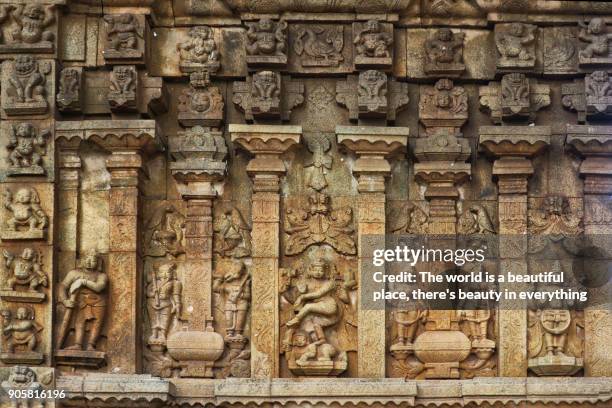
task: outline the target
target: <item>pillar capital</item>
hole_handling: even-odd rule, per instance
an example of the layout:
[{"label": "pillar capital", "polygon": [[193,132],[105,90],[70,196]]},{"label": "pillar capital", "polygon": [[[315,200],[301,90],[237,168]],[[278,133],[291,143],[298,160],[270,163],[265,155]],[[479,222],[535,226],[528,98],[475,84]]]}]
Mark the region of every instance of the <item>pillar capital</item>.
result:
[{"label": "pillar capital", "polygon": [[568,125],[567,132],[566,145],[576,151],[583,159],[579,171],[581,176],[585,178],[585,183],[584,190],[586,194],[612,194],[612,129],[608,126]]}]

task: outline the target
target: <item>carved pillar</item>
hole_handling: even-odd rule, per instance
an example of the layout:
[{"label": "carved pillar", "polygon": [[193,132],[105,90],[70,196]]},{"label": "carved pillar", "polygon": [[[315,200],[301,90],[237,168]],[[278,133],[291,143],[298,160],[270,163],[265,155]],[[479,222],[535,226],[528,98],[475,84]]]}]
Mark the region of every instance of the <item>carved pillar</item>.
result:
[{"label": "carved pillar", "polygon": [[252,255],[253,261],[252,270],[251,359],[251,377],[256,378],[273,378],[279,376],[279,332],[278,299],[280,216],[280,180],[287,170],[280,156],[293,145],[299,143],[302,130],[300,126],[230,125],[231,141],[256,156],[248,163],[247,170],[253,182],[252,209]]},{"label": "carved pillar", "polygon": [[[222,355],[224,348],[223,337],[214,331],[212,303],[213,279],[213,220],[212,216],[213,204],[217,196],[214,184],[223,181],[226,169],[225,159],[227,152],[224,140],[219,132],[197,126],[175,137],[171,146],[171,152],[176,161],[171,164],[171,171],[183,200],[187,200],[187,209],[185,230],[186,254],[183,277],[183,291],[189,320],[183,331],[174,333],[168,338],[167,345],[169,354],[177,360],[182,368],[181,377],[213,377],[213,364]],[[205,142],[198,146],[189,143],[190,138],[198,136]]]},{"label": "carved pillar", "polygon": [[[610,237],[610,229],[612,225],[611,203],[612,185],[612,130],[606,126],[592,126],[568,125],[566,144],[576,150],[583,159],[579,171],[584,180],[585,233],[592,242],[602,248],[610,248],[612,241]],[[610,310],[610,282],[598,294],[601,298],[590,300],[596,305],[585,309],[585,334],[584,363],[586,376],[612,376],[612,355],[608,352],[612,338],[612,314]]]},{"label": "carved pillar", "polygon": [[[337,126],[336,131],[339,143],[358,157],[352,171],[357,178],[359,195],[358,204],[358,266],[360,272],[365,270],[364,265],[372,262],[371,254],[365,252],[364,237],[369,236],[380,242],[383,249],[386,222],[385,211],[385,177],[390,176],[391,166],[386,158],[405,149],[409,132],[408,128],[353,127]],[[366,378],[385,378],[385,338],[383,334],[386,330],[384,309],[366,309],[360,300],[358,320],[358,376]]]},{"label": "carved pillar", "polygon": [[[519,237],[527,234],[527,182],[534,170],[530,159],[543,151],[550,143],[550,127],[542,126],[506,126],[500,127],[486,126],[480,128],[480,146],[495,159],[493,167],[493,174],[497,181],[499,191],[498,208],[500,244],[499,248],[500,264],[499,274],[504,274],[510,271],[515,274],[528,274],[526,260],[526,240]],[[506,307],[502,304],[499,311],[499,377],[523,377],[527,375],[527,317],[526,310]],[[502,284],[499,290],[503,290]]]},{"label": "carved pillar", "polygon": [[81,160],[78,154],[78,150],[81,139],[77,138],[70,140],[66,139],[60,131],[56,135],[56,145],[58,152],[58,168],[59,172],[58,189],[58,213],[63,215],[59,218],[57,225],[58,227],[58,234],[61,238],[55,247],[59,250],[58,258],[58,266],[59,270],[70,270],[76,267],[76,263],[78,247],[78,230],[79,196]]}]

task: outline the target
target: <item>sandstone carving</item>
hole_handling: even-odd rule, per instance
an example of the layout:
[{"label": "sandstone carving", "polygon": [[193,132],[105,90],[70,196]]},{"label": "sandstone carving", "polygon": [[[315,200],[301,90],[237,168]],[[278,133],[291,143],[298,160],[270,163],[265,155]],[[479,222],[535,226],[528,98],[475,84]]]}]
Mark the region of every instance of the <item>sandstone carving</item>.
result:
[{"label": "sandstone carving", "polygon": [[2,319],[2,334],[3,340],[2,351],[0,354],[0,361],[6,364],[40,364],[44,359],[43,354],[38,351],[39,345],[38,335],[42,328],[39,324],[35,322],[35,317],[33,309],[27,306],[19,306],[14,314],[8,309],[0,311]]},{"label": "sandstone carving", "polygon": [[[56,359],[62,363],[70,365],[78,365],[98,367],[105,361],[105,353],[97,350],[97,344],[102,332],[106,317],[108,285],[108,276],[104,270],[103,262],[99,254],[92,252],[83,258],[80,266],[67,273],[58,286],[58,299],[64,311],[60,321],[57,344],[58,349],[55,354]],[[72,340],[68,337],[71,332],[73,332]]]},{"label": "sandstone carving", "polygon": [[578,43],[577,34],[572,27],[553,27],[545,29],[543,58],[545,73],[556,74],[560,74],[573,72],[577,70],[578,62]]},{"label": "sandstone carving", "polygon": [[[584,367],[582,358],[584,321],[583,312],[569,309],[574,307],[573,301],[567,300],[556,300],[552,302],[534,302],[528,313],[529,337],[528,349],[529,359],[529,369],[539,376],[566,376],[573,375]],[[559,274],[561,270],[559,261],[555,261],[552,272]],[[547,288],[538,287],[539,290],[554,290],[558,288],[549,283]]]},{"label": "sandstone carving", "polygon": [[380,68],[389,67],[392,62],[392,47],[393,43],[392,26],[375,20],[371,20],[364,23],[354,23],[353,28],[354,37],[353,42],[355,49],[354,63],[356,68]]},{"label": "sandstone carving", "polygon": [[533,210],[530,218],[531,226],[531,231],[536,234],[549,235],[562,235],[566,236],[579,234],[582,230],[581,221],[582,223],[582,214],[572,209],[567,198],[560,196],[549,196],[543,199],[540,207]]},{"label": "sandstone carving", "polygon": [[588,120],[607,120],[612,113],[612,80],[606,71],[595,71],[586,76],[584,80],[574,80],[574,83],[562,84],[562,102],[565,107],[578,113],[578,122],[584,123]]},{"label": "sandstone carving", "polygon": [[[42,255],[38,252],[27,246],[20,254],[16,255],[7,250],[3,250],[4,264],[6,270],[5,281],[0,289],[0,298],[10,301],[19,302],[41,302],[45,299],[45,295],[41,287],[48,287],[48,278],[42,269]],[[25,290],[15,290],[24,287],[28,288]]]},{"label": "sandstone carving", "polygon": [[42,175],[46,173],[42,166],[43,162],[43,157],[46,156],[47,145],[47,141],[50,137],[50,131],[47,129],[37,130],[32,123],[23,122],[10,126],[7,148],[9,152],[8,158],[9,162],[8,175],[12,176],[27,175]]},{"label": "sandstone carving", "polygon": [[316,192],[308,196],[308,204],[303,207],[291,207],[286,210],[286,222],[285,233],[287,234],[286,255],[293,255],[300,254],[310,246],[318,244],[328,244],[341,254],[352,255],[356,254],[356,248],[353,236],[353,213],[351,208],[345,207],[332,209],[330,196],[325,193]]},{"label": "sandstone carving", "polygon": [[224,101],[219,88],[211,85],[208,71],[195,71],[190,76],[190,88],[184,91],[182,95],[179,97],[178,116],[179,123],[186,127],[199,125],[204,126],[219,127],[223,120]]},{"label": "sandstone carving", "polygon": [[173,258],[185,252],[184,245],[184,238],[185,218],[173,205],[161,205],[154,213],[147,223],[145,231],[145,255],[153,257],[168,257]]},{"label": "sandstone carving", "polygon": [[1,235],[2,239],[7,240],[35,239],[43,239],[45,230],[48,224],[48,217],[42,209],[40,205],[40,199],[36,189],[29,187],[20,187],[16,192],[14,196],[10,189],[6,189],[4,195],[4,201],[3,205],[6,210],[6,216],[4,225],[1,231]]},{"label": "sandstone carving", "polygon": [[440,79],[433,87],[427,86],[422,88],[421,98],[419,102],[419,118],[425,127],[428,135],[432,135],[446,130],[452,134],[459,134],[461,128],[468,118],[468,101],[467,94],[464,88],[460,86],[455,86],[452,80],[448,79]]},{"label": "sandstone carving", "polygon": [[247,38],[248,42],[246,46],[247,56],[247,64],[251,66],[277,66],[281,67],[286,65],[287,61],[287,22],[283,21],[275,22],[268,18],[262,18],[256,23],[252,23],[248,24]]},{"label": "sandstone carving", "polygon": [[360,73],[358,76],[350,76],[344,81],[338,81],[336,85],[336,101],[348,109],[350,119],[356,121],[362,118],[386,118],[389,123],[395,121],[397,113],[406,108],[409,101],[407,84],[388,79],[386,74],[381,71],[373,70],[368,70]]},{"label": "sandstone carving", "polygon": [[207,26],[196,26],[189,29],[189,38],[187,41],[177,44],[177,49],[180,55],[180,68],[183,73],[190,73],[198,71],[207,71],[210,75],[214,75],[220,68],[220,55],[214,37],[213,30]]},{"label": "sandstone carving", "polygon": [[536,62],[535,47],[535,35],[537,27],[533,25],[515,22],[508,24],[497,24],[495,27],[495,39],[499,57],[497,62],[497,66],[499,70],[518,69],[530,69],[534,67]]},{"label": "sandstone carving", "polygon": [[54,5],[30,4],[21,4],[17,6],[8,4],[0,6],[0,23],[4,29],[7,21],[13,23],[9,28],[8,36],[0,34],[0,53],[8,53],[53,52],[54,48],[55,33],[52,26],[55,22],[55,16]]},{"label": "sandstone carving", "polygon": [[337,67],[344,59],[342,52],[344,45],[344,28],[341,24],[336,26],[298,26],[296,30],[295,37],[293,44],[293,50],[300,58],[301,67]]},{"label": "sandstone carving", "polygon": [[345,282],[344,291],[337,292],[335,278],[335,266],[328,261],[318,257],[304,270],[284,270],[281,285],[282,299],[287,303],[287,309],[280,312],[287,316],[282,343],[282,349],[285,354],[290,371],[297,376],[336,376],[346,370],[348,363],[346,352],[341,350],[338,345],[332,343],[332,336],[338,324],[342,319],[342,308],[340,303],[346,301],[346,290],[354,290],[353,282]]},{"label": "sandstone carving", "polygon": [[429,218],[425,211],[415,204],[411,202],[407,202],[399,207],[391,210],[388,219],[388,229],[390,233],[402,235],[403,234],[422,234],[427,233]]},{"label": "sandstone carving", "polygon": [[486,208],[481,205],[472,205],[459,217],[457,230],[459,234],[469,235],[470,234],[496,234],[495,228],[487,211]]},{"label": "sandstone carving", "polygon": [[6,82],[2,89],[2,103],[4,110],[7,115],[33,115],[46,113],[49,106],[47,99],[46,78],[51,71],[51,67],[48,62],[38,61],[33,57],[29,55],[21,55],[16,57],[14,61],[5,61],[3,70],[7,70]]},{"label": "sandstone carving", "polygon": [[426,59],[424,71],[429,75],[443,75],[449,77],[459,77],[465,70],[465,66],[463,62],[463,46],[465,33],[456,33],[447,28],[443,28],[436,31],[425,43],[425,55]]},{"label": "sandstone carving", "polygon": [[176,271],[177,265],[173,262],[168,262],[162,264],[157,268],[152,271],[147,280],[146,294],[147,300],[147,309],[151,332],[146,344],[154,351],[163,351],[166,346],[166,339],[173,324],[176,325],[181,316],[182,308],[182,283],[176,279]]},{"label": "sandstone carving", "polygon": [[108,62],[115,63],[113,62],[121,63],[132,62],[137,63],[142,60],[144,53],[144,28],[135,14],[108,14],[103,17],[106,24],[106,34],[107,36],[106,47],[103,51],[104,58]]},{"label": "sandstone carving", "polygon": [[289,121],[292,109],[302,104],[304,100],[304,87],[302,82],[294,80],[287,76],[282,77],[279,73],[271,71],[261,71],[254,74],[244,82],[234,82],[233,89],[233,101],[245,114],[246,121],[253,121],[255,118],[260,119],[266,119],[279,118],[283,121]]},{"label": "sandstone carving", "polygon": [[0,383],[0,385],[7,396],[10,390],[25,392],[26,398],[9,398],[10,402],[12,408],[44,408],[46,405],[46,401],[34,398],[27,397],[27,393],[30,392],[34,393],[43,391],[43,386],[41,383],[43,379],[39,379],[35,371],[27,366],[21,365],[11,365],[10,372],[8,378]]},{"label": "sandstone carving", "polygon": [[110,77],[110,87],[107,98],[112,111],[126,111],[135,110],[137,107],[137,93],[136,95],[138,80],[136,69],[134,66],[114,65]]},{"label": "sandstone carving", "polygon": [[251,255],[251,229],[244,219],[238,208],[233,208],[225,212],[215,221],[215,232],[218,234],[215,243],[216,245],[215,252],[223,257],[236,258],[244,258]]},{"label": "sandstone carving", "polygon": [[611,49],[609,43],[612,38],[612,33],[609,33],[605,20],[599,17],[595,17],[590,20],[588,24],[581,23],[581,29],[578,38],[585,44],[579,53],[579,61],[581,66],[589,66],[605,64],[609,64],[612,60]]},{"label": "sandstone carving", "polygon": [[80,111],[82,103],[82,69],[78,67],[73,68],[65,68],[60,72],[59,89],[56,100],[57,100],[58,107],[61,111],[66,112]]},{"label": "sandstone carving", "polygon": [[496,124],[500,124],[504,122],[522,121],[533,122],[537,111],[545,107],[550,105],[550,89],[548,85],[541,85],[529,79],[522,73],[512,73],[503,76],[501,84],[495,83],[491,83],[486,87],[481,87],[479,92],[481,109],[490,113],[492,121]]},{"label": "sandstone carving", "polygon": [[213,291],[220,293],[224,299],[224,304],[223,308],[225,316],[225,341],[230,344],[237,343],[243,346],[247,341],[244,334],[251,297],[251,279],[246,266],[242,261],[234,260],[225,264],[227,270],[222,278],[216,278],[213,285]]}]

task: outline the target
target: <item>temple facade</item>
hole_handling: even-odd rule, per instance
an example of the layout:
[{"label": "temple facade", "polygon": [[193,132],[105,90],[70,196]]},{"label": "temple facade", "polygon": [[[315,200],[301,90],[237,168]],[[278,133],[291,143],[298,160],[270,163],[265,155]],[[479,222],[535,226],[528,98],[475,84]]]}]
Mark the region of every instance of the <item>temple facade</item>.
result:
[{"label": "temple facade", "polygon": [[[236,407],[612,407],[612,294],[609,267],[588,269],[582,284],[604,288],[596,305],[583,308],[560,304],[551,309],[535,305],[468,310],[386,310],[363,306],[364,269],[372,262],[368,238],[407,234],[444,235],[449,246],[460,236],[497,237],[500,272],[531,274],[538,269],[523,259],[534,251],[518,237],[554,237],[554,243],[586,235],[606,254],[612,244],[612,121],[612,2],[533,0],[0,0],[0,194],[0,325],[0,407]],[[55,398],[35,398],[55,389]]]}]

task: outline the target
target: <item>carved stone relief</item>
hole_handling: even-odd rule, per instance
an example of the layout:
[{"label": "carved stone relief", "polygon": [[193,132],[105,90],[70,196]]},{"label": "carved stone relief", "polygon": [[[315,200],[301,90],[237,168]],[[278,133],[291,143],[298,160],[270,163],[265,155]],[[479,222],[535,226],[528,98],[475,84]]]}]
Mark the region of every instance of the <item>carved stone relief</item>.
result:
[{"label": "carved stone relief", "polygon": [[49,129],[38,129],[31,123],[25,121],[20,123],[12,124],[9,128],[8,143],[7,145],[9,165],[7,172],[8,176],[35,175],[45,175],[45,170],[43,167],[43,159],[47,154],[47,144],[51,134]]},{"label": "carved stone relief", "polygon": [[398,82],[393,79],[388,79],[384,72],[375,70],[368,70],[360,73],[358,76],[352,75],[347,77],[347,79],[338,81],[336,85],[336,101],[348,109],[350,119],[356,121],[361,118],[385,118],[389,122],[395,121],[397,113],[406,108],[409,102],[408,91],[408,86],[406,83]]},{"label": "carved stone relief", "polygon": [[49,106],[47,84],[49,75],[52,71],[51,63],[47,61],[40,61],[29,55],[19,55],[13,61],[3,61],[3,84],[6,84],[2,88],[2,105],[6,115],[37,115],[47,113]]},{"label": "carved stone relief", "polygon": [[456,33],[448,28],[442,28],[432,34],[425,43],[425,56],[426,60],[424,70],[426,74],[434,76],[437,75],[443,75],[449,77],[459,77],[465,70],[465,66],[463,62],[463,48],[465,33]]},{"label": "carved stone relief", "polygon": [[357,69],[366,68],[383,68],[390,67],[392,63],[392,50],[393,40],[392,25],[375,20],[371,20],[364,23],[353,23],[353,42],[355,49],[354,65]]},{"label": "carved stone relief", "polygon": [[[56,16],[55,5],[31,4],[7,4],[0,5],[0,53],[52,53],[54,50],[54,44],[56,37],[56,26],[55,28]],[[6,29],[8,35],[1,34]]]},{"label": "carved stone relief", "polygon": [[479,92],[481,109],[489,113],[494,124],[501,124],[502,122],[523,121],[534,122],[537,111],[550,105],[551,101],[550,96],[550,89],[548,85],[541,85],[536,83],[535,80],[529,79],[523,74],[519,73],[511,73],[503,76],[501,83],[497,83],[491,82],[487,87],[481,87]]},{"label": "carved stone relief", "polygon": [[46,296],[43,289],[49,286],[49,282],[47,274],[43,271],[42,254],[38,251],[29,247],[25,247],[20,253],[14,254],[7,250],[3,250],[4,281],[3,285],[0,289],[0,298],[7,301],[20,302],[27,302],[38,303],[43,301]]},{"label": "carved stone relief", "polygon": [[270,71],[261,71],[255,73],[244,82],[234,82],[233,89],[233,101],[245,114],[245,120],[252,121],[255,119],[280,119],[283,121],[289,121],[292,109],[302,104],[304,100],[304,87],[301,81],[293,80],[287,76],[282,77],[278,72]]},{"label": "carved stone relief", "polygon": [[42,363],[44,359],[43,353],[39,352],[40,345],[39,334],[43,329],[35,320],[35,312],[30,306],[18,306],[15,310],[5,309],[0,311],[0,315],[2,319],[2,350],[0,354],[0,361],[6,364],[30,364],[34,365]]},{"label": "carved stone relief", "polygon": [[106,24],[106,44],[103,53],[104,58],[107,63],[116,63],[120,64],[144,62],[144,16],[140,16],[126,13],[127,14],[108,14],[103,17]]},{"label": "carved stone relief", "polygon": [[177,44],[177,49],[180,55],[180,68],[183,73],[190,73],[200,71],[207,71],[210,75],[214,75],[220,68],[220,56],[214,36],[213,30],[207,26],[194,26],[189,31],[189,38],[187,41]]},{"label": "carved stone relief", "polygon": [[43,239],[48,225],[48,218],[40,205],[40,199],[37,191],[31,187],[21,187],[13,191],[6,188],[4,195],[3,205],[5,209],[5,216],[0,235],[3,240],[20,240]]},{"label": "carved stone relief", "polygon": [[112,111],[131,111],[137,109],[137,98],[138,76],[135,66],[121,65],[115,65],[110,75],[110,87],[107,98]]},{"label": "carved stone relief", "polygon": [[609,31],[605,20],[599,17],[594,17],[587,24],[580,23],[581,28],[578,37],[582,44],[579,54],[579,60],[580,66],[589,67],[612,63],[612,49],[609,45],[612,35]]},{"label": "carved stone relief", "polygon": [[577,30],[573,27],[548,27],[542,29],[543,35],[543,45],[544,73],[554,75],[572,73],[576,71],[578,67],[578,56],[579,52],[578,45]]},{"label": "carved stone relief", "polygon": [[468,99],[467,94],[464,88],[460,86],[455,86],[452,80],[446,79],[440,79],[433,87],[424,85],[421,89],[421,97],[419,103],[419,118],[421,122],[426,128],[427,135],[432,135],[447,130],[452,134],[459,134],[461,128],[468,118]]},{"label": "carved stone relief", "polygon": [[103,261],[100,255],[92,251],[81,259],[80,266],[68,272],[58,286],[58,300],[63,311],[58,326],[55,358],[58,363],[74,366],[99,367],[105,362],[106,353],[98,349],[98,342],[101,336],[106,317],[109,281],[104,269]]},{"label": "carved stone relief", "polygon": [[286,21],[281,21],[275,22],[268,18],[262,18],[256,23],[248,23],[248,30],[246,35],[248,43],[246,46],[247,55],[246,59],[249,66],[258,67],[262,66],[271,67],[284,67],[287,63],[287,29],[288,25]]},{"label": "carved stone relief", "polygon": [[495,27],[495,38],[498,54],[497,68],[502,71],[509,70],[529,70],[535,68],[536,58],[536,34],[537,26],[515,22],[508,24],[497,24]]},{"label": "carved stone relief", "polygon": [[203,126],[218,127],[222,123],[223,117],[224,102],[219,88],[211,85],[208,71],[197,71],[190,74],[190,87],[179,97],[178,116],[179,123],[186,127],[199,125]]},{"label": "carved stone relief", "polygon": [[81,110],[82,102],[82,90],[83,88],[82,67],[72,67],[70,68],[65,68],[60,72],[59,88],[56,99],[59,110],[63,112],[73,112]]},{"label": "carved stone relief", "polygon": [[578,113],[578,122],[584,123],[588,120],[607,120],[612,114],[612,80],[606,71],[595,71],[590,74],[587,74],[584,80],[574,80],[574,83],[562,84],[562,102],[565,107]]}]

